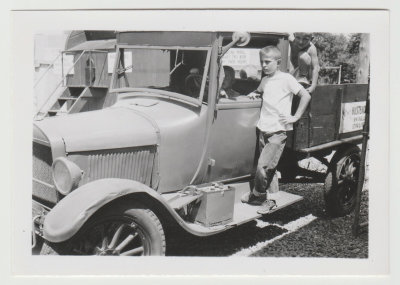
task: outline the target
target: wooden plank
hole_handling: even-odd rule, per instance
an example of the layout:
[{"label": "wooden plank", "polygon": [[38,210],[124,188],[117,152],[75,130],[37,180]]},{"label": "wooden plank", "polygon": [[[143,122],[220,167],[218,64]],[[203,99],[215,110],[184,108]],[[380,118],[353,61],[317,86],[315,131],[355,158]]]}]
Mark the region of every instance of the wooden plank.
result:
[{"label": "wooden plank", "polygon": [[279,38],[279,42],[278,42],[277,46],[281,52],[282,56],[281,60],[281,64],[279,66],[280,70],[284,72],[289,72],[289,66],[290,66],[288,58],[289,50],[289,42],[287,38]]},{"label": "wooden plank", "polygon": [[335,119],[335,126],[334,139],[337,140],[339,136],[341,125],[342,109],[342,105],[344,94],[344,90],[343,88],[339,88],[338,90],[337,88],[337,95],[338,99],[335,105],[336,106],[336,110],[335,114],[336,114],[334,121]]},{"label": "wooden plank", "polygon": [[294,149],[294,131],[287,131],[286,134],[287,134],[287,138],[285,147],[289,149]]},{"label": "wooden plank", "polygon": [[93,84],[94,87],[107,87],[109,83],[107,79],[108,79],[108,68],[107,57],[107,53],[97,52],[92,52],[92,56],[95,64],[95,81]]},{"label": "wooden plank", "polygon": [[312,138],[309,147],[321,144],[335,140],[335,136],[336,120],[335,122],[336,115],[334,114],[329,114],[331,115],[327,115],[313,116],[311,120],[312,136]]},{"label": "wooden plank", "polygon": [[81,92],[81,93],[75,102],[68,111],[68,113],[76,113],[80,112],[84,110],[85,106],[87,103],[87,101],[82,99],[82,96],[87,93],[90,92],[88,87]]},{"label": "wooden plank", "polygon": [[344,95],[342,103],[355,102],[366,101],[368,92],[368,84],[348,84],[344,85]]},{"label": "wooden plank", "polygon": [[[311,102],[309,108],[309,112],[305,112],[303,116],[294,127],[292,142],[289,137],[287,146],[295,150],[298,150],[324,143],[335,139],[335,134],[339,126],[335,125],[338,110],[338,104],[340,104],[340,97],[337,92],[342,89],[341,85],[323,85],[317,87],[315,91],[312,95]],[[294,99],[294,104],[296,103]]]},{"label": "wooden plank", "polygon": [[309,143],[308,137],[309,138],[308,132],[309,134],[309,118],[304,118],[304,117],[299,119],[299,121],[295,124],[294,131],[294,149],[299,149],[303,148],[308,147]]},{"label": "wooden plank", "polygon": [[340,140],[337,140],[323,144],[316,146],[308,148],[303,149],[299,150],[304,153],[309,153],[322,150],[331,148],[344,144],[350,143],[354,144],[358,144],[361,143],[362,137],[361,135],[357,136],[353,136],[349,138],[344,138]]},{"label": "wooden plank", "polygon": [[339,134],[339,139],[343,139],[348,138],[359,136],[362,134],[362,130],[358,130],[356,131],[345,133],[343,133]]},{"label": "wooden plank", "polygon": [[[52,108],[48,109],[54,111],[51,113],[53,113],[61,108],[62,106],[65,102],[66,101],[60,101],[59,99],[50,107]],[[65,88],[61,94],[60,98],[64,97],[65,96],[69,96],[70,92],[69,93],[69,88]]]},{"label": "wooden plank", "polygon": [[327,115],[335,113],[336,109],[335,107],[338,99],[338,89],[341,88],[340,85],[322,85],[317,87],[315,91],[312,95],[310,106],[311,106],[311,112],[312,116]]}]

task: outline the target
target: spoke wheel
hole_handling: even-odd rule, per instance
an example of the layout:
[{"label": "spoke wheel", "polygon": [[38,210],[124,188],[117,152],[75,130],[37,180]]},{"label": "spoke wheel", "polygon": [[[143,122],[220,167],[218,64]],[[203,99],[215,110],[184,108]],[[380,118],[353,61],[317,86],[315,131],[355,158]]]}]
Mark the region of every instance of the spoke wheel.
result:
[{"label": "spoke wheel", "polygon": [[95,216],[77,233],[75,237],[65,243],[57,244],[46,242],[42,249],[41,254],[85,255],[112,256],[131,256],[154,255],[165,255],[165,238],[162,226],[156,215],[150,210],[136,206],[133,208],[129,204],[119,206],[119,209],[112,209],[111,207]]},{"label": "spoke wheel", "polygon": [[357,146],[353,146],[341,151],[337,152],[332,159],[328,173],[328,174],[325,180],[325,189],[324,196],[327,210],[330,215],[335,216],[342,216],[348,214],[354,210],[360,164],[360,150]]},{"label": "spoke wheel", "polygon": [[90,232],[75,244],[72,250],[72,254],[85,255],[149,255],[149,245],[146,236],[135,222],[130,223],[129,219],[123,220],[118,221],[114,220],[102,223],[92,228]]}]

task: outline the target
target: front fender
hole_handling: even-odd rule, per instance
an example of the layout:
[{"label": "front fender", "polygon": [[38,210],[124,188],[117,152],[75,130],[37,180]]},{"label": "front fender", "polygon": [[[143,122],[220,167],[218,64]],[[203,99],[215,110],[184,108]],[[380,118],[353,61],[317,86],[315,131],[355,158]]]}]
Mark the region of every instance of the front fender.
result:
[{"label": "front fender", "polygon": [[97,180],[86,184],[72,192],[58,203],[45,217],[43,230],[44,238],[51,242],[62,242],[67,240],[72,237],[95,212],[103,206],[117,198],[134,193],[142,193],[144,192],[161,202],[162,198],[156,191],[145,185],[136,181],[124,179],[109,178]]}]

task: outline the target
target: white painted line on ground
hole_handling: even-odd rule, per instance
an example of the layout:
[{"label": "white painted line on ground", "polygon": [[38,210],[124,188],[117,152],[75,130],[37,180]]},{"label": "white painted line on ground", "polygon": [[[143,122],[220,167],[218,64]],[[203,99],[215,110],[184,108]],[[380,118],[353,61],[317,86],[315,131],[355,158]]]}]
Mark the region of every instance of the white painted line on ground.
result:
[{"label": "white painted line on ground", "polygon": [[264,228],[268,226],[274,225],[275,226],[282,227],[281,225],[275,224],[263,221],[262,220],[256,219],[257,225],[256,223],[256,227],[263,228]]},{"label": "white painted line on ground", "polygon": [[283,226],[283,228],[284,228],[291,232],[295,231],[304,226],[310,223],[316,219],[318,217],[316,217],[311,214],[308,215],[300,218],[294,221],[292,221]]},{"label": "white painted line on ground", "polygon": [[[279,227],[281,227],[287,230],[288,231],[284,233],[269,240],[261,242],[259,242],[256,244],[247,248],[241,250],[232,255],[233,256],[249,256],[254,253],[258,251],[272,243],[291,233],[292,233],[305,226],[313,221],[318,218],[310,214],[308,215],[300,218],[296,220],[282,226]],[[270,224],[270,223],[257,220],[257,226],[261,227],[261,228],[265,227],[269,225],[274,225],[278,226],[279,225],[274,224]]]}]

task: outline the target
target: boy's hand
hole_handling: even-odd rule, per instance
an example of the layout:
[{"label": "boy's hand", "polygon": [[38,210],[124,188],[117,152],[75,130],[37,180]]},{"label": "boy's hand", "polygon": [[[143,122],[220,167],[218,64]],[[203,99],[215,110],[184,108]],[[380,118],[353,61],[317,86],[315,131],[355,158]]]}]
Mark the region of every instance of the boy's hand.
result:
[{"label": "boy's hand", "polygon": [[310,87],[306,88],[306,91],[310,93],[313,93],[316,87],[316,85],[311,85]]},{"label": "boy's hand", "polygon": [[288,116],[281,114],[280,116],[280,120],[285,124],[291,124],[297,122],[299,118],[298,118],[294,116],[288,115]]},{"label": "boy's hand", "polygon": [[249,98],[254,100],[255,99],[260,98],[260,94],[253,92],[247,95],[248,98],[249,96]]}]

